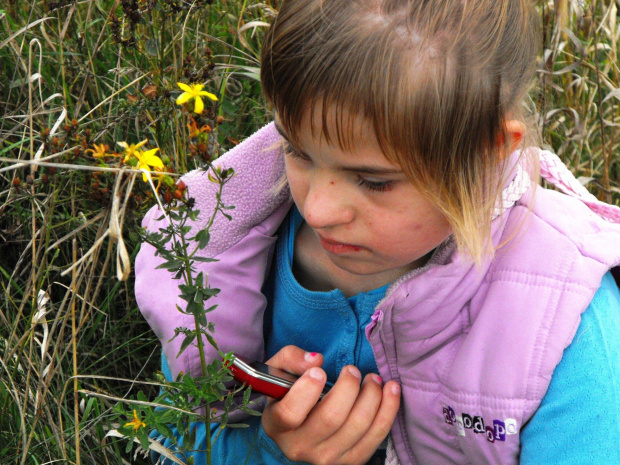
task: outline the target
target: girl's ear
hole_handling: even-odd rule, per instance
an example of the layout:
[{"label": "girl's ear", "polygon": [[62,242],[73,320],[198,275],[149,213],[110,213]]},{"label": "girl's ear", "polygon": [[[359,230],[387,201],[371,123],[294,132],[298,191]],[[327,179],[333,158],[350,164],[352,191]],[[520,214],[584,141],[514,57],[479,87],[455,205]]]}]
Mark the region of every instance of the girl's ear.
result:
[{"label": "girl's ear", "polygon": [[507,139],[507,144],[504,144],[504,140],[498,140],[499,147],[502,152],[507,149],[507,153],[503,153],[503,157],[507,157],[514,152],[518,148],[524,137],[526,132],[526,127],[524,123],[518,120],[507,120],[505,124],[505,132]]}]

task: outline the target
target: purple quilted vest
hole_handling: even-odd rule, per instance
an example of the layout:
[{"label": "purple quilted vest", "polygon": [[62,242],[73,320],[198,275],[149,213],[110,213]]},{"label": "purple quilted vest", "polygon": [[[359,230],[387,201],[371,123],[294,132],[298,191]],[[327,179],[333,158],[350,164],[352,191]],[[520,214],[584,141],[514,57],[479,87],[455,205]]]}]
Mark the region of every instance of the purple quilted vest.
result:
[{"label": "purple quilted vest", "polygon": [[[531,189],[493,223],[493,244],[502,244],[493,260],[477,268],[456,250],[451,240],[439,247],[425,268],[414,270],[391,285],[366,331],[383,379],[397,379],[402,385],[402,406],[391,432],[388,462],[407,464],[517,464],[519,460],[519,431],[536,410],[547,389],[552,374],[579,325],[581,313],[586,309],[607,270],[620,263],[620,225],[605,221],[580,200],[538,188],[532,201]],[[211,286],[220,288],[217,310],[209,314],[220,349],[255,359],[263,359],[262,318],[266,303],[261,290],[270,266],[277,229],[292,204],[286,191],[275,194],[272,188],[282,176],[283,164],[278,146],[279,136],[270,124],[217,161],[223,166],[233,166],[237,174],[224,189],[224,203],[235,205],[233,222],[220,218],[212,232],[212,241],[203,254],[220,260],[198,266],[209,274]],[[181,371],[198,374],[200,362],[195,346],[176,359],[181,338],[169,342],[175,327],[193,324],[174,307],[184,303],[177,297],[178,285],[165,270],[154,269],[160,262],[149,245],[143,245],[136,261],[136,295],[140,309],[160,339],[174,376]],[[192,172],[183,178],[202,212],[213,211],[215,187],[202,172]],[[156,230],[160,213],[154,207],[144,219],[144,226]],[[207,345],[208,358],[217,354]]]}]

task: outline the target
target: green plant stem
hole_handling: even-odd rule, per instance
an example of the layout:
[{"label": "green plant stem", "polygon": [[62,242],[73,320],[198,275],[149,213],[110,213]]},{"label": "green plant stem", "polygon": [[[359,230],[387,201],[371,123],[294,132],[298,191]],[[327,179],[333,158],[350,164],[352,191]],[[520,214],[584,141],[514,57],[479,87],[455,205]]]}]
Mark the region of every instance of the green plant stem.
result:
[{"label": "green plant stem", "polygon": [[[196,340],[201,363],[202,376],[206,377],[208,375],[206,358],[204,352],[204,343],[201,332],[202,329],[197,317],[194,314],[194,324],[197,335]],[[190,255],[185,254],[182,258],[185,264],[184,278],[186,285],[193,285],[194,281],[191,272],[191,266],[192,258],[199,249],[197,245]],[[219,188],[217,195],[218,202],[205,228],[204,229],[209,230],[213,224],[216,216],[220,210],[221,202],[221,196],[223,189],[224,181],[212,170],[217,179]],[[211,454],[212,446],[210,434],[205,434],[206,446],[206,461],[207,465],[211,465]],[[210,403],[205,404],[207,424],[207,430],[210,431],[211,415]],[[180,240],[183,251],[187,251],[188,247],[184,234],[180,234]],[[182,228],[185,224],[185,220],[181,226]]]}]

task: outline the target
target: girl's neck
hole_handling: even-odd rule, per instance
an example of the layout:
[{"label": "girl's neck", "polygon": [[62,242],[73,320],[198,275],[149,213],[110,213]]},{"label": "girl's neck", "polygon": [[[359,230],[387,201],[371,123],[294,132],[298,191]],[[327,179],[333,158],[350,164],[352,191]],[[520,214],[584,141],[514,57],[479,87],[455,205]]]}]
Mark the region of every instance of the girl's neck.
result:
[{"label": "girl's neck", "polygon": [[296,235],[294,245],[293,272],[296,279],[303,287],[311,291],[327,292],[339,288],[348,298],[363,292],[369,292],[392,282],[402,275],[402,272],[393,270],[373,275],[360,275],[351,273],[338,267],[330,260],[317,237],[307,223],[303,222]]}]

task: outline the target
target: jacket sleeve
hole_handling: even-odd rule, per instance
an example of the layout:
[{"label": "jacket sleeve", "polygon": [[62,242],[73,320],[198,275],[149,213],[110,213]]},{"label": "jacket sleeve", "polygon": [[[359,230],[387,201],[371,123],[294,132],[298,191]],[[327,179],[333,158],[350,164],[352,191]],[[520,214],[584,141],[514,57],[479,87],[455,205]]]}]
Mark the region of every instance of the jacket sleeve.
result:
[{"label": "jacket sleeve", "polygon": [[[218,259],[211,263],[196,262],[196,269],[208,275],[209,287],[220,289],[220,293],[205,303],[209,306],[217,304],[217,309],[207,314],[208,321],[215,324],[214,337],[223,353],[233,351],[248,358],[261,359],[263,355],[262,319],[266,303],[261,289],[269,269],[277,229],[291,205],[288,190],[274,191],[273,187],[283,175],[283,163],[278,143],[280,138],[271,123],[215,162],[223,168],[234,167],[235,175],[224,187],[222,197],[223,203],[236,207],[229,211],[234,218],[230,222],[219,213],[210,231],[211,239],[208,246],[200,255]],[[194,343],[177,358],[183,338],[180,336],[171,341],[176,327],[194,328],[193,316],[179,313],[177,306],[185,309],[185,301],[179,298],[178,285],[182,283],[166,270],[156,268],[162,261],[151,245],[144,243],[136,259],[135,293],[139,308],[160,341],[170,366],[171,374],[174,378],[181,372],[197,376],[201,375],[200,358],[197,347]],[[192,228],[203,228],[214,210],[216,203],[217,185],[209,181],[206,171],[193,171],[184,177],[189,196],[196,200],[196,208],[202,213]],[[167,225],[156,205],[146,215],[142,226],[154,232]],[[220,355],[205,339],[205,353],[208,362]],[[190,235],[198,231],[193,229]]]}]

